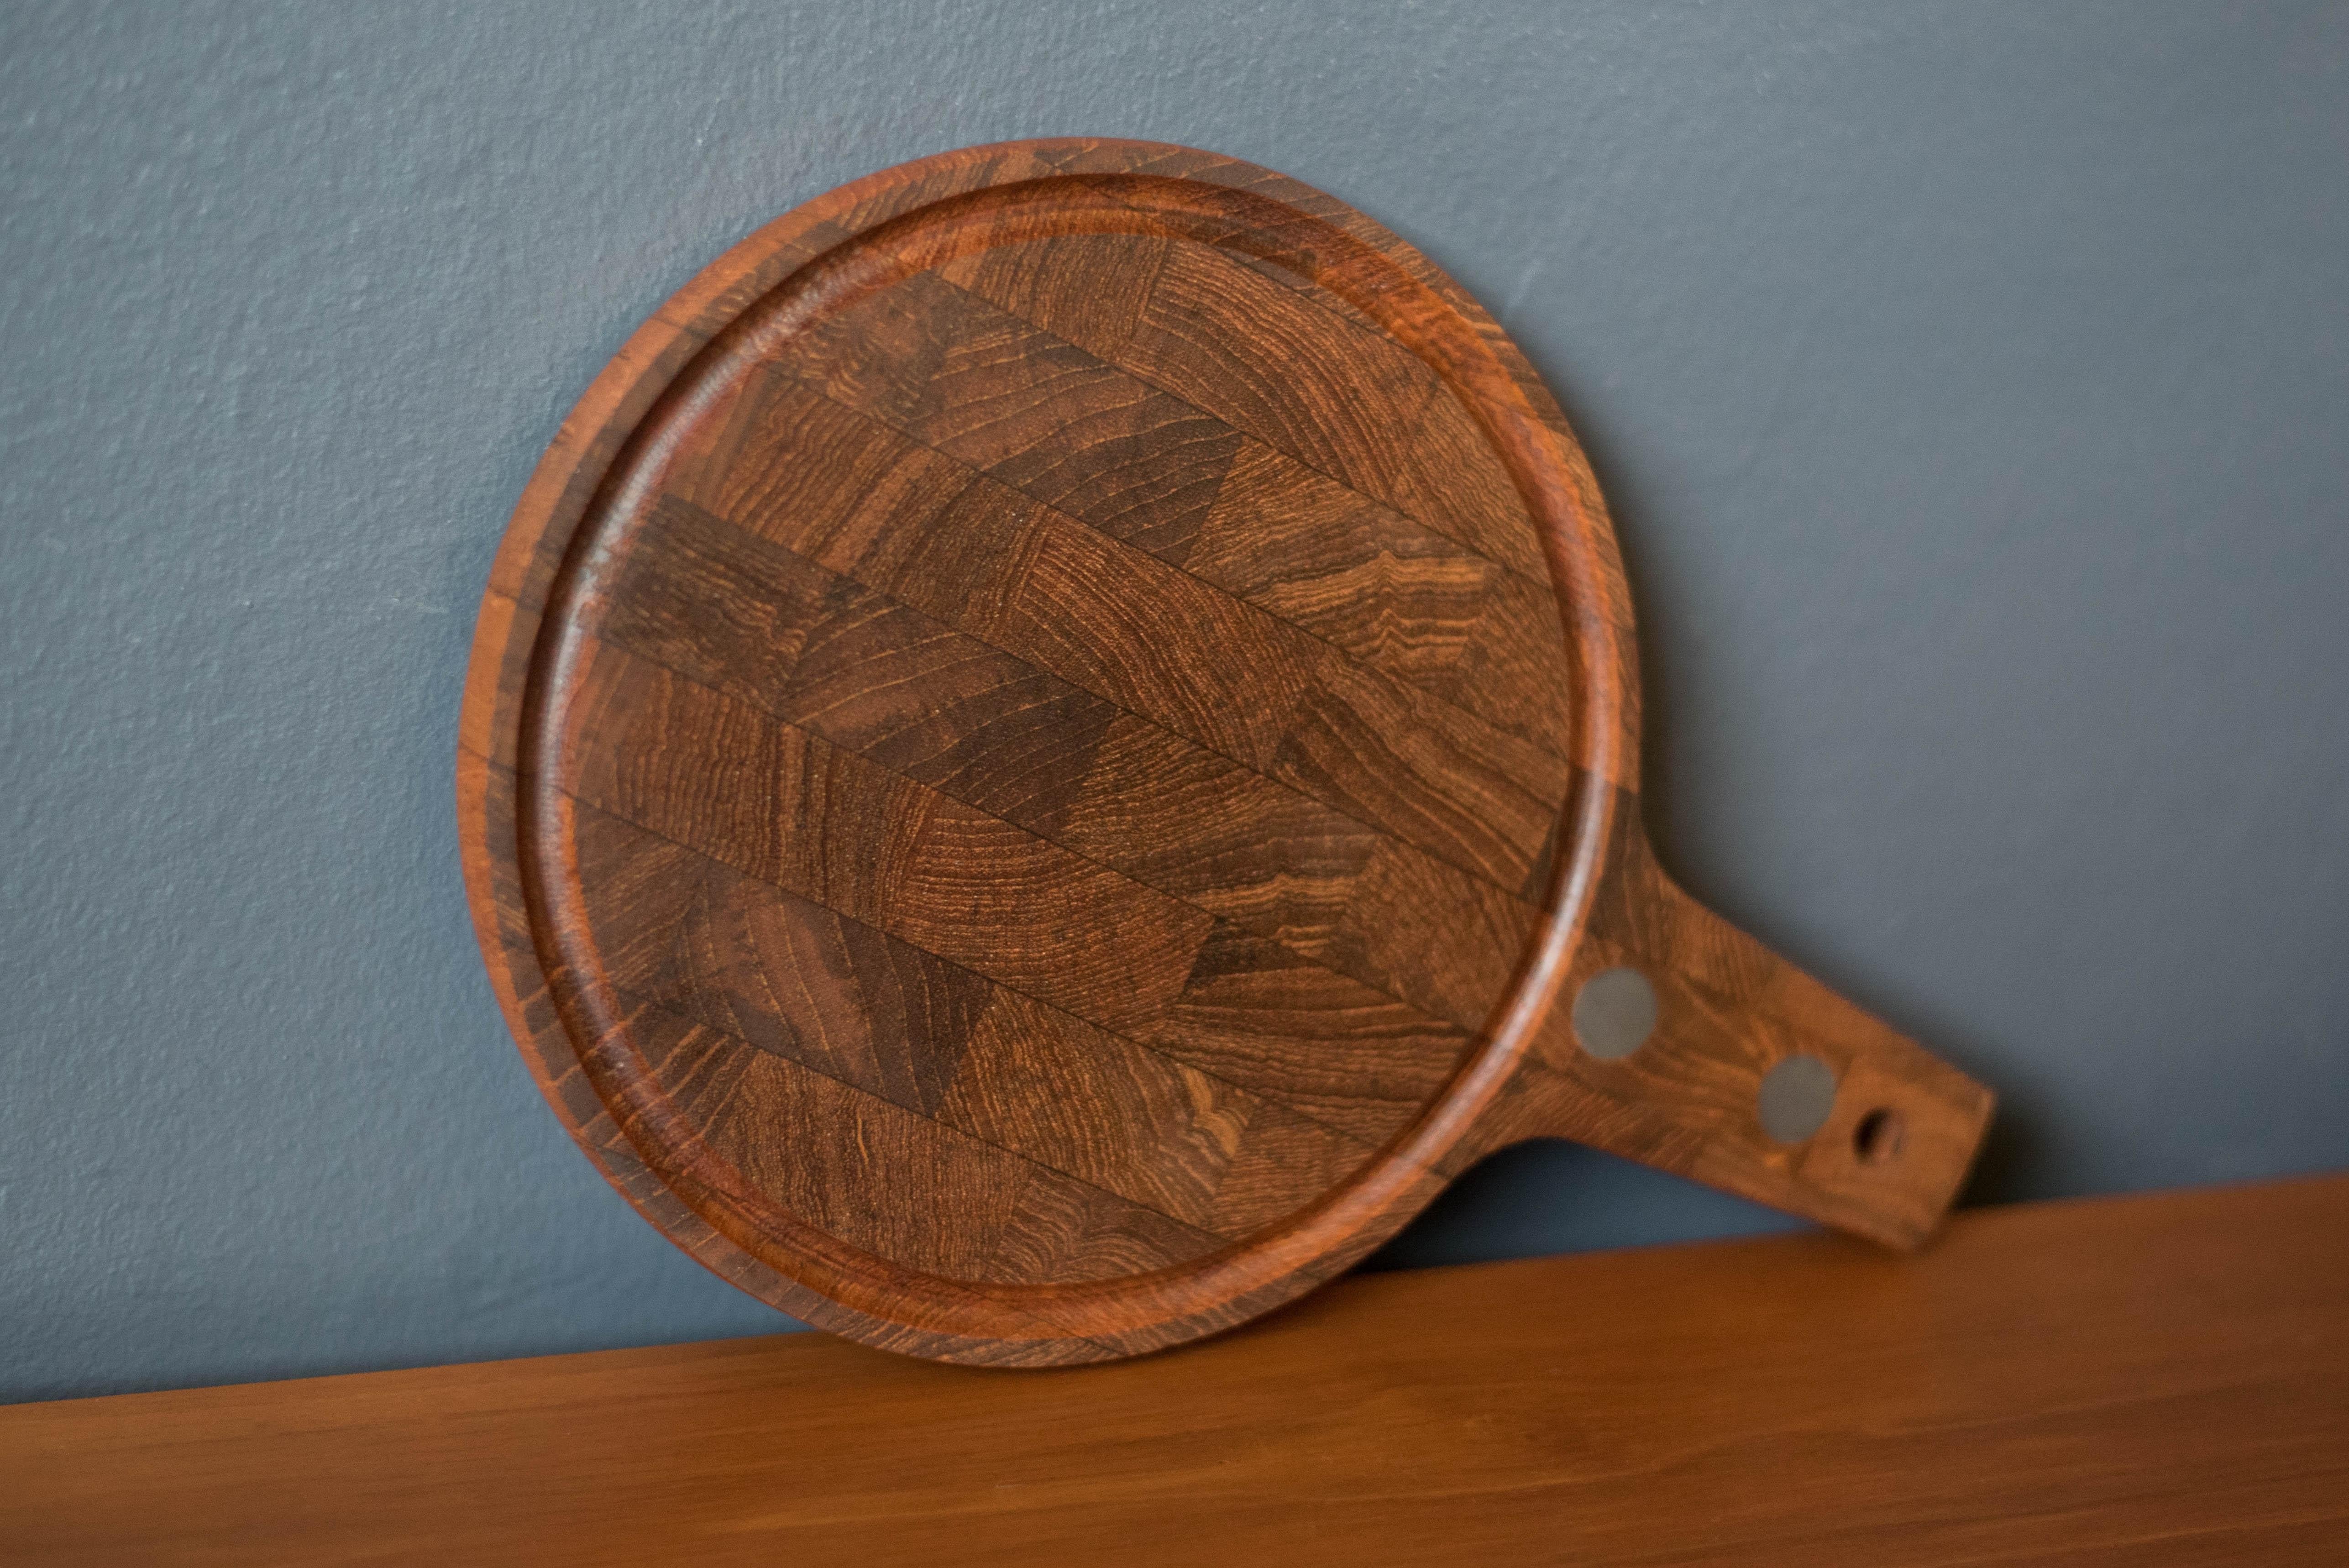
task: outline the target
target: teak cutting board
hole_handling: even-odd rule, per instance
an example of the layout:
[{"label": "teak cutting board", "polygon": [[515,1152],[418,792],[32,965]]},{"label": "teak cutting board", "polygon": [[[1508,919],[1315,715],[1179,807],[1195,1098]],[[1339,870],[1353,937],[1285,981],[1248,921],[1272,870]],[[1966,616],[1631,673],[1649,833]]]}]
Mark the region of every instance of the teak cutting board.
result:
[{"label": "teak cutting board", "polygon": [[1051,139],[967,150],[883,171],[782,216],[712,264],[641,328],[581,399],[523,496],[484,599],[464,711],[459,791],[469,883],[481,945],[512,1027],[552,1105],[600,1168],[656,1225],[717,1273],[807,1322],[887,1348],[950,1360],[1031,1366],[1125,1357],[1208,1334],[1274,1307],[1359,1261],[1484,1153],[1533,1135],[1564,1135],[1901,1247],[1922,1241],[1951,1199],[1987,1121],[1989,1093],[1693,904],[1656,869],[1640,825],[1632,615],[1603,500],[1556,403],[1492,318],[1420,254],[1346,205],[1257,167],[1168,145]]}]

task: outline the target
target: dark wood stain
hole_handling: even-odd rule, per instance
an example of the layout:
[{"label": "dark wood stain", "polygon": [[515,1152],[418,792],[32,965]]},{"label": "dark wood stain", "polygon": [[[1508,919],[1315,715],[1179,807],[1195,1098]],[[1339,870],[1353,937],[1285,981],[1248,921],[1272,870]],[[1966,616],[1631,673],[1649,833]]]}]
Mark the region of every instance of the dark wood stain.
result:
[{"label": "dark wood stain", "polygon": [[[1034,1365],[1121,1357],[1199,1336],[1268,1310],[1350,1265],[1484,1152],[1531,1134],[1569,1135],[1903,1246],[1930,1231],[1970,1160],[1990,1105],[1983,1090],[1702,911],[1658,871],[1639,826],[1631,618],[1602,500],[1557,406],[1491,319],[1422,257],[1351,210],[1269,172],[1186,149],[1064,140],[970,150],[883,172],[783,217],[721,259],[647,324],[585,396],[523,496],[483,600],[458,770],[468,875],[484,954],[524,1054],[582,1147],[656,1224],[727,1278],[826,1328],[940,1359]],[[1662,998],[1657,1039],[1618,1062],[1582,1053],[1567,1021],[1579,980],[1615,963],[1643,968]],[[1844,1084],[1827,1129],[1792,1150],[1769,1142],[1752,1109],[1761,1075],[1796,1051],[1822,1057]],[[1869,1160],[1857,1118],[1897,1113],[1902,1152]]]}]

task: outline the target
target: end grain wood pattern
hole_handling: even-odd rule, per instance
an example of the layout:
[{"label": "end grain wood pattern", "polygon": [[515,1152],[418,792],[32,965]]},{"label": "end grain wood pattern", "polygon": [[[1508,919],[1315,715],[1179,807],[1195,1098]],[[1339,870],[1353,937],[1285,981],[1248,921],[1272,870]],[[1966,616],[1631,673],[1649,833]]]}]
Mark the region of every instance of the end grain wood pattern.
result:
[{"label": "end grain wood pattern", "polygon": [[[484,599],[463,716],[458,785],[468,878],[481,943],[511,1024],[549,1100],[597,1165],[657,1227],[722,1276],[815,1326],[906,1354],[1007,1366],[1106,1360],[1196,1338],[1269,1309],[1350,1266],[1484,1153],[1534,1135],[1568,1136],[1900,1246],[1921,1242],[1950,1202],[1988,1118],[1988,1093],[1704,913],[1659,872],[1639,824],[1636,676],[1629,599],[1599,489],[1555,402],[1493,320],[1425,259],[1357,212],[1294,181],[1223,157],[1148,143],[1057,139],[966,150],[878,173],[781,217],[710,266],[640,330],[585,396],[524,491]],[[1635,966],[1661,998],[1654,1037],[1619,1060],[1580,1048],[1567,1004],[1591,974]],[[1783,1146],[1756,1119],[1763,1075],[1796,1054],[1826,1063],[1839,1086],[1824,1127]]]}]

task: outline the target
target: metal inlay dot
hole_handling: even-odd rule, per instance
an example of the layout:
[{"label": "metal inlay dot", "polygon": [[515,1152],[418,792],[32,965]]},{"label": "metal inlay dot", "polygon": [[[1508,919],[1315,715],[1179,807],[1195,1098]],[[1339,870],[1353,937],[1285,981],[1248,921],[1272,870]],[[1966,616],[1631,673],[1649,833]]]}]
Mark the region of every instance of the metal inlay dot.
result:
[{"label": "metal inlay dot", "polygon": [[1837,1088],[1836,1074],[1826,1062],[1811,1055],[1794,1055],[1780,1061],[1766,1073],[1758,1089],[1756,1111],[1763,1129],[1774,1140],[1785,1144],[1798,1143],[1811,1137],[1826,1123],[1833,1109]]},{"label": "metal inlay dot", "polygon": [[1630,967],[1614,967],[1593,975],[1579,988],[1570,1018],[1578,1042],[1592,1057],[1615,1060],[1630,1055],[1651,1035],[1658,1017],[1658,1000],[1652,985],[1643,974]]}]

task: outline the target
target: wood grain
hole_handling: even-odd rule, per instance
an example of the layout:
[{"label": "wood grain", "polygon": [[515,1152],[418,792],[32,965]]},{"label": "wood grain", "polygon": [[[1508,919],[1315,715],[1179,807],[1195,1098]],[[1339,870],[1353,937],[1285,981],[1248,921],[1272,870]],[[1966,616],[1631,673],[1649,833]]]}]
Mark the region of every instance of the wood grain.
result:
[{"label": "wood grain", "polygon": [[917,1363],[812,1335],[0,1408],[0,1533],[10,1563],[193,1564],[450,1563],[1278,1563],[1878,1564],[2337,1564],[2349,1536],[2349,1176],[2261,1186],[1965,1212],[1929,1255],[1905,1260],[1824,1234],[1351,1278],[1258,1325],[1183,1354],[1031,1377]]},{"label": "wood grain", "polygon": [[[582,399],[519,504],[485,596],[460,731],[459,801],[475,918],[493,982],[547,1098],[605,1172],[679,1245],[779,1307],[866,1342],[945,1359],[1047,1365],[1134,1354],[1226,1328],[1341,1273],[1485,1151],[1526,1135],[1571,1135],[1903,1246],[1923,1239],[1957,1188],[1988,1114],[1987,1094],[1688,903],[1656,871],[1639,826],[1631,614],[1602,500],[1554,400],[1490,317],[1408,245],[1321,193],[1229,159],[1143,143],[1062,140],[966,150],[883,172],[792,211],[721,258],[645,325]],[[1656,1040],[1622,1062],[1587,1057],[1566,1023],[1573,986],[1607,964],[1651,972],[1664,1004]],[[1844,1086],[1826,1128],[1794,1148],[1771,1142],[1754,1115],[1762,1075],[1794,1054],[1818,1057]]]}]

